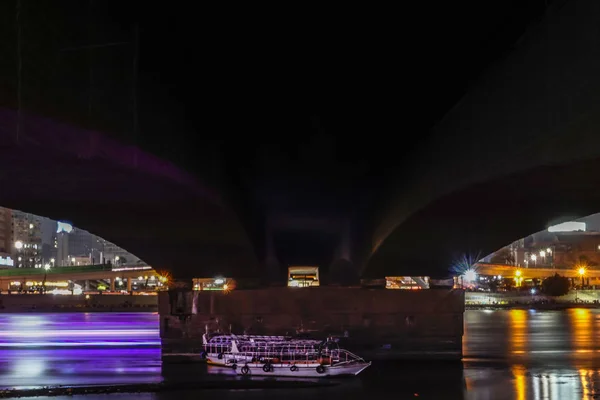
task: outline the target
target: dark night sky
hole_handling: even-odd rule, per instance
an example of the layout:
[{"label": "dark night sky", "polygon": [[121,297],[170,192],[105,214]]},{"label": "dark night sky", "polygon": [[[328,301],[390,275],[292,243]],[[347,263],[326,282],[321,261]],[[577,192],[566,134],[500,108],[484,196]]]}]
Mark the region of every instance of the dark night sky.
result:
[{"label": "dark night sky", "polygon": [[[194,7],[188,2],[97,1],[64,0],[42,3],[31,0],[22,0],[23,52],[23,107],[39,114],[106,132],[175,162],[217,186],[227,186],[253,200],[255,208],[362,209],[375,206],[375,198],[383,196],[386,179],[410,168],[411,151],[487,66],[502,58],[529,25],[542,15],[546,1],[467,1],[446,3],[414,2],[396,8],[368,7],[270,8]],[[16,55],[15,2],[5,1],[0,12],[0,35],[5,55],[0,65],[0,106],[16,106]],[[139,28],[139,133],[133,133],[133,40],[136,23]],[[128,42],[117,46],[76,50],[79,45]]]}]

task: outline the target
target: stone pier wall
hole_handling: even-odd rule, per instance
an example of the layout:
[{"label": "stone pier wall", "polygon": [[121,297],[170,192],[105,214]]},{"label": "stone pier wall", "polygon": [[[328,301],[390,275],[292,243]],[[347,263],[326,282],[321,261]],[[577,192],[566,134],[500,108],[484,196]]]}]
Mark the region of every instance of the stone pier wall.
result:
[{"label": "stone pier wall", "polygon": [[39,312],[68,312],[117,311],[146,312],[151,311],[156,312],[157,308],[157,296],[129,295],[89,295],[89,299],[84,295],[63,295],[41,294],[4,294],[0,296],[0,313]]},{"label": "stone pier wall", "polygon": [[331,334],[344,336],[342,341],[346,347],[372,359],[391,358],[427,358],[460,359],[462,355],[464,292],[460,290],[429,290],[411,291],[353,288],[320,287],[303,289],[285,288],[274,288],[255,290],[234,290],[229,293],[215,292],[180,292],[179,297],[173,293],[159,293],[160,328],[164,354],[199,353],[201,348],[201,336],[207,329],[211,332],[269,334],[294,334],[301,331],[315,337],[323,337]]}]

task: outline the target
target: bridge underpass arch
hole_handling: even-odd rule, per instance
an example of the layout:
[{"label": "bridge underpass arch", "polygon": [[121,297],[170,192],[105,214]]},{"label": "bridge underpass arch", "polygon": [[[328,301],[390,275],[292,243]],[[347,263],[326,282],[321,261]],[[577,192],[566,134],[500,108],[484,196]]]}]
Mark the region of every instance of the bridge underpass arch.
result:
[{"label": "bridge underpass arch", "polygon": [[[597,131],[600,121],[597,95],[600,91],[600,78],[596,72],[600,64],[600,49],[595,44],[600,38],[600,33],[594,28],[600,13],[599,5],[591,0],[575,0],[552,5],[541,20],[532,26],[506,57],[488,69],[461,100],[433,130],[420,149],[412,154],[412,171],[391,182],[387,205],[372,240],[372,253],[363,273],[367,276],[380,277],[385,270],[443,274],[456,257],[483,255],[517,237],[542,229],[554,218],[564,217],[569,220],[595,212],[598,159],[600,155]],[[486,212],[482,203],[490,204]]]},{"label": "bridge underpass arch", "polygon": [[21,113],[21,129],[19,142],[13,139],[18,114],[14,110],[2,109],[0,113],[0,135],[3,139],[3,156],[0,160],[0,204],[5,207],[17,209],[58,220],[67,220],[124,248],[158,269],[170,270],[174,276],[185,278],[200,276],[229,275],[233,276],[256,275],[258,266],[253,247],[238,219],[217,191],[208,187],[172,164],[151,155],[138,148],[123,145],[96,132],[78,128],[25,113]]},{"label": "bridge underpass arch", "polygon": [[393,231],[372,255],[363,274],[368,277],[429,274],[433,276],[447,276],[451,274],[453,266],[466,257],[476,261],[519,238],[545,229],[558,223],[575,220],[597,212],[600,197],[600,157],[570,164],[542,167],[477,184],[438,199],[410,217]]}]

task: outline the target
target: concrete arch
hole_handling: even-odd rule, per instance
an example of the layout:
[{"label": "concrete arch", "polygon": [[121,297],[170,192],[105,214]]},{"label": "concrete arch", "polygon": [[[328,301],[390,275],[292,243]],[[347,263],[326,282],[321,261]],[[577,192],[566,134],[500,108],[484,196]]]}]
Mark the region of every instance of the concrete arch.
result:
[{"label": "concrete arch", "polygon": [[450,273],[454,263],[466,256],[475,261],[518,239],[557,223],[584,217],[598,211],[600,199],[600,157],[593,159],[560,166],[542,167],[482,183],[440,198],[409,218],[393,232],[372,256],[364,275],[371,277],[380,277],[386,275],[417,275],[421,274],[444,275]]},{"label": "concrete arch", "polygon": [[97,132],[81,129],[23,112],[19,126],[19,137],[15,135],[18,119],[17,111],[0,108],[0,137],[2,141],[2,156],[0,162],[0,205],[57,219],[68,219],[77,226],[107,239],[135,254],[158,269],[170,269],[175,276],[186,277],[220,274],[240,276],[256,274],[258,265],[252,246],[240,222],[219,192],[200,183],[197,178],[169,163],[135,147],[126,146]]},{"label": "concrete arch", "polygon": [[[544,19],[531,28],[504,60],[491,68],[436,128],[420,150],[414,153],[413,174],[411,179],[392,183],[395,189],[386,212],[373,237],[372,254],[367,271],[388,257],[392,269],[401,267],[402,262],[418,262],[411,256],[398,255],[399,240],[409,240],[402,232],[415,228],[415,221],[427,215],[428,230],[433,233],[441,227],[430,218],[460,198],[470,204],[467,194],[475,196],[474,190],[491,190],[491,181],[512,191],[503,195],[519,192],[534,193],[537,187],[551,188],[531,181],[530,175],[546,181],[553,174],[585,173],[588,178],[595,180],[595,176],[580,166],[587,165],[593,166],[600,154],[600,74],[600,32],[597,28],[600,17],[600,4],[592,0],[571,0],[557,4],[549,9]],[[580,196],[572,207],[547,207],[554,212],[568,212],[587,207],[587,201]],[[530,232],[544,228],[543,220],[553,217],[550,212],[531,224]],[[468,219],[477,213],[461,206],[456,212],[466,213],[463,217]],[[513,179],[529,186],[513,187],[502,179]],[[515,209],[518,215],[524,213],[525,207]],[[520,236],[515,232],[507,241]],[[430,263],[443,262],[432,257]],[[446,208],[443,213],[449,215],[453,212]],[[566,179],[559,186],[569,186]]]}]

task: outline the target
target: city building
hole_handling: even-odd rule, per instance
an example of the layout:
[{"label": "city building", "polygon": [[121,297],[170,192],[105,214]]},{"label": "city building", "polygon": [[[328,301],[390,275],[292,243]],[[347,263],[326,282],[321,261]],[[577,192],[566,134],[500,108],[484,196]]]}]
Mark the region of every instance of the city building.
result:
[{"label": "city building", "polygon": [[89,265],[105,263],[110,263],[114,265],[146,265],[139,258],[118,246],[87,231],[73,227],[69,222],[57,221],[20,211],[0,207],[0,268],[41,268],[46,265],[54,267],[66,266]]},{"label": "city building", "polygon": [[14,260],[12,257],[12,242],[13,244],[12,235],[12,210],[5,208],[0,207],[0,268],[5,268],[14,267]]},{"label": "city building", "polygon": [[42,268],[42,245],[41,226],[42,218],[22,211],[12,210],[12,228],[11,233],[13,242],[11,251],[17,267],[22,268]]}]

